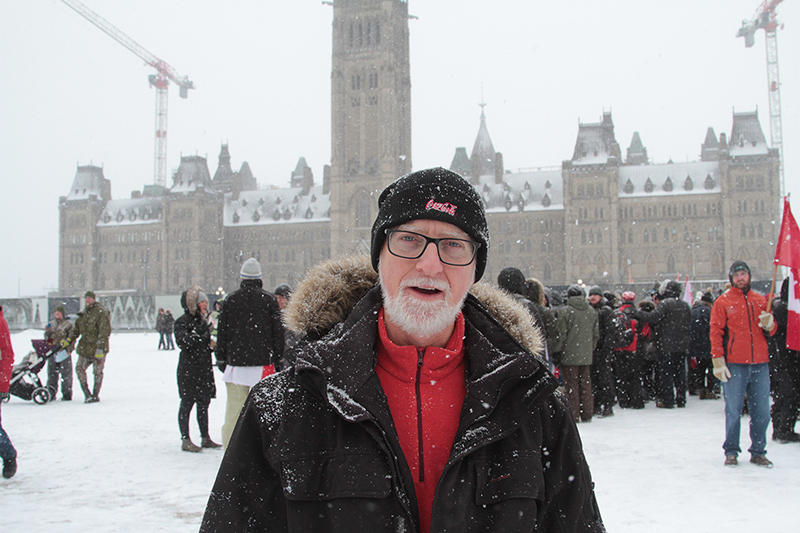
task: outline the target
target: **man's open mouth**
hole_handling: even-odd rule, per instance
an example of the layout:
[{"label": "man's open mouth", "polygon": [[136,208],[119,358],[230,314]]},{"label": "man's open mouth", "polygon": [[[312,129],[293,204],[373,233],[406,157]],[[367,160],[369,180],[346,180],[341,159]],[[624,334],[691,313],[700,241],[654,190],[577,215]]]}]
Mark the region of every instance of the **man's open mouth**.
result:
[{"label": "man's open mouth", "polygon": [[411,287],[411,289],[426,295],[431,295],[439,293],[443,292],[440,289],[425,287]]}]

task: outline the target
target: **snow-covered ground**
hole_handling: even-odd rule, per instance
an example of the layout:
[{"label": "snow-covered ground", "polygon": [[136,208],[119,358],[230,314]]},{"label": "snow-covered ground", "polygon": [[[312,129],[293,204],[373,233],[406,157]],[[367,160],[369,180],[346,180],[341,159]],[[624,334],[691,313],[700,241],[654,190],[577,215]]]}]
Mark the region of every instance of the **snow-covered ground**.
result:
[{"label": "snow-covered ground", "polygon": [[[2,407],[2,422],[17,449],[19,465],[15,478],[0,481],[0,529],[5,533],[49,531],[90,533],[167,531],[173,533],[197,531],[223,452],[209,449],[197,454],[181,452],[177,421],[178,399],[175,375],[178,351],[156,351],[158,336],[154,333],[113,333],[100,404],[83,404],[79,387],[75,383],[75,401],[39,405],[14,397]],[[608,530],[613,533],[712,532],[738,533],[800,531],[800,520],[795,506],[800,500],[800,444],[768,443],[768,456],[777,466],[770,470],[750,465],[746,451],[738,468],[723,467],[724,400],[700,401],[691,396],[687,409],[659,410],[650,404],[642,411],[616,410],[616,416],[579,426],[596,486],[597,498]],[[224,387],[216,371],[218,398],[211,403],[211,437],[219,441],[224,409]],[[31,349],[30,339],[40,337],[40,332],[28,331],[12,335],[17,360]],[[744,450],[750,445],[745,418],[742,439]],[[192,436],[198,437],[195,419],[191,420]]]}]

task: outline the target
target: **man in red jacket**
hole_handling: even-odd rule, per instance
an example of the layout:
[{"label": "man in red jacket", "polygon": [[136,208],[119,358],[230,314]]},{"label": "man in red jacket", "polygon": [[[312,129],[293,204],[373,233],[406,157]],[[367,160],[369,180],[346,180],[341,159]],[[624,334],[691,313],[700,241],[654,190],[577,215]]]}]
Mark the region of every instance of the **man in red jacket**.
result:
[{"label": "man in red jacket", "polygon": [[[14,354],[8,326],[2,312],[2,307],[0,307],[0,405],[8,399],[10,379],[14,360]],[[2,427],[2,422],[0,416],[0,457],[3,461],[2,477],[6,478],[10,478],[15,474],[17,467],[16,459],[17,453],[10,440],[7,434]]]},{"label": "man in red jacket", "polygon": [[751,463],[768,468],[773,466],[771,461],[766,458],[766,432],[770,419],[769,395],[770,391],[768,347],[764,332],[772,336],[778,329],[772,315],[766,310],[767,302],[764,296],[750,289],[750,269],[744,261],[737,260],[730,266],[729,277],[732,288],[716,300],[712,309],[710,327],[714,375],[723,382],[723,391],[726,404],[726,438],[723,446],[726,456],[725,465],[734,466],[738,464],[740,425],[745,392],[747,396],[750,417]]}]

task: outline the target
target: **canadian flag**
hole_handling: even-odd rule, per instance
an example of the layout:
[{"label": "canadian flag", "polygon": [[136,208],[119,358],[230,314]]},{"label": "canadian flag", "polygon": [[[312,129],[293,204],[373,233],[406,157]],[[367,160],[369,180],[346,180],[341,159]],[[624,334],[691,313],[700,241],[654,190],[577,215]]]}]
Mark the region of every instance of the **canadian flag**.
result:
[{"label": "canadian flag", "polygon": [[684,292],[683,296],[683,300],[691,307],[693,303],[693,297],[692,286],[687,275],[686,279]]},{"label": "canadian flag", "polygon": [[789,293],[787,305],[788,309],[787,332],[787,348],[800,351],[800,288],[798,284],[800,280],[800,230],[792,214],[788,198],[787,196],[784,200],[783,218],[775,255],[774,264],[789,267],[790,273]]}]

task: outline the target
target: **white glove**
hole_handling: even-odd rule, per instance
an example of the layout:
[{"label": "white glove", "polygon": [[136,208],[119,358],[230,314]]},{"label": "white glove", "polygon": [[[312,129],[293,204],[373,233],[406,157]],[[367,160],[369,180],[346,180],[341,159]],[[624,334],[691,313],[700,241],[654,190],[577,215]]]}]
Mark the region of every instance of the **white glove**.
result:
[{"label": "white glove", "polygon": [[774,326],[774,319],[772,314],[764,311],[759,315],[759,319],[761,327],[767,331],[771,331]]},{"label": "white glove", "polygon": [[725,358],[723,357],[715,357],[712,359],[713,365],[713,373],[716,378],[723,382],[727,382],[731,375],[729,370],[726,365]]}]

